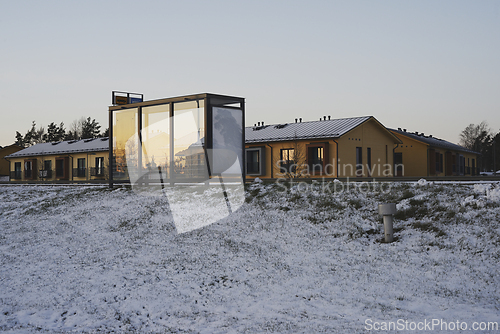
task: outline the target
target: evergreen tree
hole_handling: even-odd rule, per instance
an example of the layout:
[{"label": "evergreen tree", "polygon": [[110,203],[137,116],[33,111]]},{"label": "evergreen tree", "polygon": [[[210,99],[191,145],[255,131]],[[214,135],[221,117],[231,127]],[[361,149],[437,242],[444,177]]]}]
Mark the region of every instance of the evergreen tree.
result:
[{"label": "evergreen tree", "polygon": [[44,142],[56,142],[65,139],[66,132],[65,131],[63,122],[62,121],[58,127],[54,122],[53,122],[48,125],[47,129],[47,133],[44,139]]},{"label": "evergreen tree", "polygon": [[16,131],[16,139],[15,144],[19,146],[24,148],[26,144],[23,136],[20,132]]},{"label": "evergreen tree", "polygon": [[101,126],[95,121],[96,120],[89,117],[83,122],[82,127],[82,132],[81,139],[98,138],[100,135],[100,130]]}]

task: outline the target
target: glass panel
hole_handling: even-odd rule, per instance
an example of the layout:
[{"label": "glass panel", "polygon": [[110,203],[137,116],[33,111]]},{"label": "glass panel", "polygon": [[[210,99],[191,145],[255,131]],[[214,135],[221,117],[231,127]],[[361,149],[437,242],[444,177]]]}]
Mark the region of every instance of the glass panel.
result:
[{"label": "glass panel", "polygon": [[138,126],[138,112],[137,108],[133,108],[120,111],[114,111],[113,114],[113,162],[112,166],[113,178],[116,180],[125,180],[129,179],[129,167],[133,170],[137,171],[139,155],[137,130]]},{"label": "glass panel", "polygon": [[170,131],[170,104],[166,104],[157,106],[145,107],[142,110],[142,129],[141,133],[142,141],[142,167],[149,180],[153,180],[160,181],[160,175],[164,179],[169,178],[170,156]]},{"label": "glass panel", "polygon": [[56,176],[59,177],[63,177],[64,175],[64,160],[62,159],[57,159],[56,162]]},{"label": "glass panel", "polygon": [[213,148],[214,152],[212,172],[214,174],[228,173],[241,175],[242,171],[243,153],[243,135],[242,131],[243,123],[243,115],[242,110],[216,107],[212,108],[213,126]]},{"label": "glass panel", "polygon": [[310,147],[308,153],[310,157],[309,159],[309,163],[310,167],[313,172],[321,172],[323,169],[323,147]]},{"label": "glass panel", "polygon": [[173,137],[174,137],[173,176],[178,179],[208,179],[208,173],[205,155],[205,133],[204,126],[205,122],[204,115],[204,101],[201,100],[176,103],[173,104],[174,113],[173,124],[174,130]]},{"label": "glass panel", "polygon": [[85,175],[85,158],[79,158],[77,161],[77,176],[80,177],[84,177]]},{"label": "glass panel", "polygon": [[247,167],[247,173],[252,174],[257,174],[260,172],[259,169],[259,155],[260,151],[258,150],[250,150],[248,151],[247,152],[247,161],[246,159]]}]

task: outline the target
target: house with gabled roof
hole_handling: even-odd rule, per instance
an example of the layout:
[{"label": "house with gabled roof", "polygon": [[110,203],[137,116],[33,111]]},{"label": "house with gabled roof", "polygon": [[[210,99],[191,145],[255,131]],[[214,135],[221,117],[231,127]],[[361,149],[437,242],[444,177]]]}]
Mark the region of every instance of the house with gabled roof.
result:
[{"label": "house with gabled roof", "polygon": [[402,141],[395,149],[395,163],[398,167],[396,170],[396,176],[422,177],[429,176],[463,176],[468,175],[473,176],[478,174],[477,164],[479,153],[442,139],[437,138],[432,135],[427,135],[417,132],[408,132],[404,129],[388,129]]},{"label": "house with gabled roof", "polygon": [[15,144],[14,144],[3,147],[0,147],[0,177],[8,177],[9,175],[9,162],[4,158],[7,156],[23,149],[23,148]]},{"label": "house with gabled roof", "polygon": [[10,169],[10,181],[25,181],[29,182],[38,181],[81,181],[104,180],[108,179],[109,174],[108,170],[109,162],[109,139],[107,138],[99,138],[75,140],[46,143],[40,143],[10,154],[4,158],[9,161]]},{"label": "house with gabled roof", "polygon": [[402,142],[373,116],[364,116],[351,118],[333,119],[324,117],[318,121],[306,122],[296,119],[294,123],[266,125],[259,123],[245,129],[246,179],[256,178],[323,177],[327,178],[350,177],[384,177],[393,176],[394,163],[393,158],[393,148]]}]

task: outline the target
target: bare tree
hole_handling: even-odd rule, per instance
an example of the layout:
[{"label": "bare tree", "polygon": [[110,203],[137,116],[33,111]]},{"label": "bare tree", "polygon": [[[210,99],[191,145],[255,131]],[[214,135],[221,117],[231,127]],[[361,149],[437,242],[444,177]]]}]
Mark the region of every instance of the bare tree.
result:
[{"label": "bare tree", "polygon": [[82,136],[83,129],[83,125],[86,121],[85,117],[80,117],[82,118],[73,121],[70,125],[68,129],[68,132],[65,139],[67,140],[71,140],[80,139]]},{"label": "bare tree", "polygon": [[279,152],[279,156],[274,156],[272,168],[277,168],[278,170],[277,176],[284,178],[300,178],[309,177],[309,169],[307,164],[307,160],[306,153],[304,149],[298,145],[297,141],[293,141],[292,143],[283,148]]},{"label": "bare tree", "polygon": [[482,121],[481,123],[477,125],[473,124],[469,124],[460,134],[460,145],[461,145],[469,149],[474,150],[477,143],[478,138],[482,137],[486,137],[487,135],[491,135],[491,129],[486,121]]}]

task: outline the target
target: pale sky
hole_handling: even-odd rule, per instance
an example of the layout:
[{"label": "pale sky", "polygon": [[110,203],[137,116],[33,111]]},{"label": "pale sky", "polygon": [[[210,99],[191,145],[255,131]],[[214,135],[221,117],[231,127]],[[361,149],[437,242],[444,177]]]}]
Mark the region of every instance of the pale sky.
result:
[{"label": "pale sky", "polygon": [[0,96],[2,104],[2,120],[0,124],[0,146],[14,143],[16,130],[24,134],[34,120],[45,127],[52,122],[69,124],[82,116],[95,118],[105,129],[108,125],[107,112],[113,90],[143,93],[147,100],[206,92],[246,97],[246,124],[251,125],[263,120],[266,124],[292,122],[301,116],[304,121],[317,120],[324,115],[337,118],[373,115],[386,127],[401,127],[457,142],[459,134],[468,124],[487,120],[495,133],[500,130],[500,1],[421,1],[247,1],[12,1],[0,0]]}]

